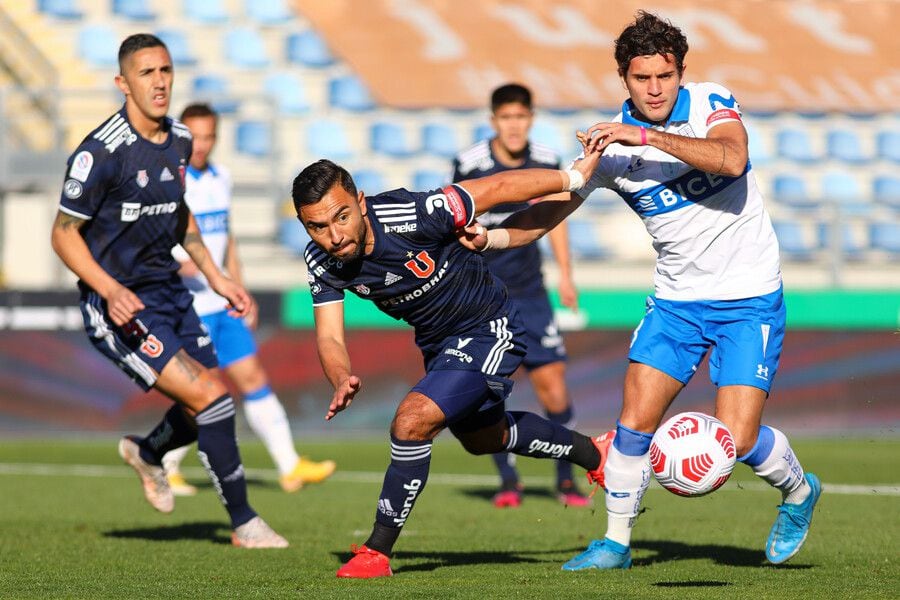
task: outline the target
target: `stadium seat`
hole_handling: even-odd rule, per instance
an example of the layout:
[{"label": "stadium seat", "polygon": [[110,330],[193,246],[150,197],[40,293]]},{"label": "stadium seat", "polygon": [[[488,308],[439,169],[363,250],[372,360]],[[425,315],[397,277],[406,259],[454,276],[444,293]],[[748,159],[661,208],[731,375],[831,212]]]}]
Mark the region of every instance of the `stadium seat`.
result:
[{"label": "stadium seat", "polygon": [[302,80],[291,73],[272,73],[265,78],[263,86],[264,92],[269,96],[274,99],[280,112],[290,115],[297,115],[306,113],[310,107]]},{"label": "stadium seat", "polygon": [[831,130],[826,135],[826,146],[828,155],[830,159],[856,164],[861,164],[867,162],[871,158],[864,152],[861,139],[857,133],[851,130]]},{"label": "stadium seat", "polygon": [[225,37],[225,55],[228,61],[237,67],[254,68],[260,68],[268,66],[269,62],[263,41],[256,29],[246,28],[236,28],[229,31]]},{"label": "stadium seat", "polygon": [[222,114],[231,114],[236,112],[239,107],[239,101],[230,97],[228,89],[228,80],[223,76],[209,74],[196,76],[193,81],[193,100],[208,103],[218,112]]},{"label": "stadium seat", "polygon": [[425,169],[421,169],[414,172],[413,179],[412,190],[417,191],[429,191],[441,188],[450,182],[450,176],[449,172],[443,172]]},{"label": "stadium seat", "polygon": [[150,7],[147,0],[113,0],[112,5],[112,10],[115,15],[138,21],[150,21],[155,19],[156,15]]},{"label": "stadium seat", "polygon": [[873,196],[876,203],[896,209],[900,209],[900,177],[888,175],[876,176],[873,182]]},{"label": "stadium seat", "polygon": [[207,24],[221,24],[227,22],[229,18],[228,12],[223,4],[222,0],[185,0],[185,15],[189,18],[200,23]]},{"label": "stadium seat", "polygon": [[753,166],[762,166],[770,164],[774,158],[766,139],[758,129],[749,123],[745,123],[745,128],[748,135],[748,146],[749,158]]},{"label": "stadium seat", "polygon": [[788,260],[801,261],[812,261],[816,256],[816,252],[821,249],[821,240],[817,238],[815,228],[806,227],[807,223],[797,221],[775,220],[772,224],[777,237],[782,255]]},{"label": "stadium seat", "polygon": [[263,25],[276,25],[283,24],[294,17],[293,13],[289,9],[284,0],[245,0],[244,4],[247,15],[254,20]]},{"label": "stadium seat", "polygon": [[494,130],[490,125],[486,124],[480,124],[473,129],[472,141],[473,143],[478,142],[482,140],[489,140],[493,138],[495,134]]},{"label": "stadium seat", "polygon": [[352,111],[367,111],[375,108],[375,104],[369,93],[367,88],[360,78],[351,75],[332,79],[329,83],[329,104],[334,107]]},{"label": "stadium seat", "polygon": [[772,195],[774,200],[789,206],[796,208],[814,208],[819,206],[819,202],[812,198],[808,190],[805,180],[798,176],[783,174],[778,174],[773,179],[773,186]]},{"label": "stadium seat", "polygon": [[[567,155],[571,147],[571,143],[564,139],[558,127],[553,123],[546,120],[536,119],[533,124],[528,138],[533,142],[541,144],[550,148],[559,156]],[[571,135],[574,139],[574,130]]]},{"label": "stadium seat", "polygon": [[350,158],[353,154],[349,141],[348,135],[342,123],[330,120],[316,120],[309,125],[306,132],[306,144],[307,150],[315,159],[324,158],[335,160]]},{"label": "stadium seat", "polygon": [[602,213],[620,207],[624,206],[624,201],[617,193],[612,190],[604,188],[597,188],[586,198],[584,203],[579,210],[583,212],[588,211]]},{"label": "stadium seat", "polygon": [[783,158],[803,163],[810,163],[816,161],[819,157],[813,148],[812,143],[807,133],[803,130],[789,129],[782,129],[777,134],[777,143],[776,141],[778,155]]},{"label": "stadium seat", "polygon": [[387,186],[386,180],[382,172],[372,169],[361,169],[351,174],[358,191],[363,191],[368,197],[385,191]]},{"label": "stadium seat", "polygon": [[[840,239],[840,250],[845,260],[852,261],[858,261],[863,259],[866,251],[869,247],[868,232],[865,227],[857,223],[843,221],[838,224]],[[823,222],[818,224],[820,245],[827,250],[831,250],[833,244],[832,239],[834,222]]]},{"label": "stadium seat", "polygon": [[879,132],[876,139],[878,154],[880,158],[896,163],[900,163],[900,131],[890,131],[885,131]]},{"label": "stadium seat", "polygon": [[821,183],[823,200],[827,203],[832,202],[838,203],[843,214],[854,215],[862,215],[868,213],[871,209],[871,204],[866,196],[862,191],[856,178],[844,172],[830,172],[823,175]]},{"label": "stadium seat", "polygon": [[414,152],[413,148],[407,143],[404,129],[399,123],[383,122],[377,122],[372,125],[370,129],[370,146],[373,151],[396,158],[405,158],[411,156]]},{"label": "stadium seat", "polygon": [[82,27],[78,33],[78,41],[79,55],[93,67],[111,67],[117,65],[118,48],[120,43],[119,37],[112,28],[104,25],[92,25]]},{"label": "stadium seat", "polygon": [[187,38],[182,31],[174,29],[163,29],[157,31],[156,34],[166,45],[168,49],[175,66],[192,66],[196,65],[198,61],[191,51],[189,45]]},{"label": "stadium seat", "polygon": [[79,8],[77,0],[39,0],[38,5],[38,10],[46,15],[63,20],[79,20],[84,16]]},{"label": "stadium seat", "polygon": [[580,259],[603,259],[610,255],[610,251],[599,243],[598,227],[597,229],[592,221],[581,219],[573,216],[567,219],[570,245],[573,257]]},{"label": "stadium seat", "polygon": [[268,124],[260,121],[242,121],[237,124],[236,139],[236,150],[241,153],[259,157],[265,156],[269,154],[272,146],[272,135],[271,130]]},{"label": "stadium seat", "polygon": [[873,249],[887,252],[895,257],[900,256],[900,223],[894,221],[892,222],[874,222],[870,224],[870,242]]},{"label": "stadium seat", "polygon": [[296,255],[302,256],[307,246],[311,239],[305,229],[294,215],[286,215],[279,220],[277,237],[279,242]]},{"label": "stadium seat", "polygon": [[321,68],[330,66],[335,63],[334,57],[322,37],[312,29],[289,35],[286,42],[287,46],[287,58],[289,62],[313,68]]},{"label": "stadium seat", "polygon": [[447,159],[452,159],[459,150],[456,138],[455,130],[450,126],[440,123],[429,123],[424,126],[422,130],[422,147],[424,151],[436,156]]}]

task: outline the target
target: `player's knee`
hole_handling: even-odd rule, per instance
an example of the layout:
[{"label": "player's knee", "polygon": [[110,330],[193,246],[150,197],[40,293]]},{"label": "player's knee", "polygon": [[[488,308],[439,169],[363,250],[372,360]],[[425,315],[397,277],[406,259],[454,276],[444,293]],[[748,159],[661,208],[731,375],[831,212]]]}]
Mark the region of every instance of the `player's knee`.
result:
[{"label": "player's knee", "polygon": [[398,413],[393,420],[391,427],[391,434],[398,439],[410,441],[423,441],[431,439],[436,435],[435,430],[438,425],[411,412]]}]

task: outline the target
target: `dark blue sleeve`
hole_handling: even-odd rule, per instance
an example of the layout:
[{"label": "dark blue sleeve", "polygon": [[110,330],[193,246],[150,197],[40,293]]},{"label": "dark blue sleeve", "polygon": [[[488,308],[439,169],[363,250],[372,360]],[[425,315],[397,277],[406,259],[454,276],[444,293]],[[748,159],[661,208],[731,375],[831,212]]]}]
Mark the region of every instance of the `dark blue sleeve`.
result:
[{"label": "dark blue sleeve", "polygon": [[314,307],[335,302],[342,302],[344,298],[344,290],[336,288],[325,281],[324,276],[326,272],[326,267],[321,261],[323,254],[313,242],[310,242],[304,254],[308,272],[307,277]]},{"label": "dark blue sleeve", "polygon": [[116,157],[108,152],[103,144],[92,139],[88,139],[80,145],[67,161],[67,169],[59,206],[61,211],[86,220],[93,218],[110,189],[116,185],[120,174],[120,169]]},{"label": "dark blue sleeve", "polygon": [[465,189],[458,185],[454,184],[432,191],[411,194],[416,200],[417,221],[420,225],[420,231],[428,237],[442,238],[462,227],[471,224],[475,217],[475,211],[474,200]]}]

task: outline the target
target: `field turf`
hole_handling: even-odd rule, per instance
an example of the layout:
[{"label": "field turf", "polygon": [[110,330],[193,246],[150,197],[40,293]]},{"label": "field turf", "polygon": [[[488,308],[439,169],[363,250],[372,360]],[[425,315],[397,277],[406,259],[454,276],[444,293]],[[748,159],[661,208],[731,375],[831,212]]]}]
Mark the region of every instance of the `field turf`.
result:
[{"label": "field turf", "polygon": [[384,598],[675,598],[900,598],[900,440],[798,440],[794,447],[807,469],[817,473],[826,485],[805,548],[785,566],[767,565],[762,549],[781,497],[758,483],[747,468],[739,464],[731,481],[713,495],[697,499],[678,498],[653,484],[645,499],[633,542],[634,569],[623,572],[562,572],[559,566],[605,530],[605,513],[599,495],[594,509],[565,508],[550,493],[552,465],[548,461],[519,460],[528,488],[522,508],[497,510],[488,501],[494,489],[493,465],[487,457],[470,457],[446,434],[436,443],[430,480],[396,547],[393,579],[341,581],[333,573],[348,556],[350,543],[363,543],[370,529],[388,455],[385,440],[314,440],[302,444],[302,451],[316,459],[335,458],[339,469],[332,480],[289,495],[281,492],[264,450],[258,443],[241,443],[250,482],[250,500],[259,513],[292,543],[288,550],[244,550],[230,547],[226,515],[193,455],[186,463],[188,478],[203,486],[198,497],[178,498],[172,515],[157,514],[143,501],[137,477],[117,459],[114,438],[86,441],[0,440],[0,598]]}]

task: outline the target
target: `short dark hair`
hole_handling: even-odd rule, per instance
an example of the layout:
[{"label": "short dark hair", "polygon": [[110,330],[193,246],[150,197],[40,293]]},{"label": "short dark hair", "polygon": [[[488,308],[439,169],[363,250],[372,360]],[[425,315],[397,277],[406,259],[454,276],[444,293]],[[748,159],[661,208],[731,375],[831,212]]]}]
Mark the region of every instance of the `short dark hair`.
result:
[{"label": "short dark hair", "polygon": [[532,98],[531,91],[526,87],[520,84],[514,83],[510,83],[497,88],[492,92],[491,99],[491,108],[492,112],[497,110],[501,106],[506,104],[515,103],[521,104],[530,110],[532,109]]},{"label": "short dark hair", "polygon": [[128,36],[121,44],[118,53],[118,61],[120,73],[124,71],[123,67],[126,59],[136,52],[143,49],[157,47],[163,47],[168,53],[168,48],[162,40],[156,36],[148,33],[139,33]]},{"label": "short dark hair", "polygon": [[357,189],[350,174],[346,169],[327,159],[321,159],[304,168],[294,179],[292,189],[292,199],[296,211],[299,216],[301,207],[311,205],[320,201],[337,182],[343,189],[355,198],[357,194]]},{"label": "short dark hair", "polygon": [[615,42],[615,59],[617,63],[620,76],[625,76],[632,59],[639,56],[662,55],[673,54],[679,75],[683,70],[683,61],[688,49],[688,42],[681,30],[669,21],[662,19],[654,14],[642,10],[637,12],[635,21],[625,28]]},{"label": "short dark hair", "polygon": [[208,103],[193,103],[186,106],[181,113],[179,120],[184,121],[191,118],[213,117],[213,118],[218,119],[218,114]]}]

